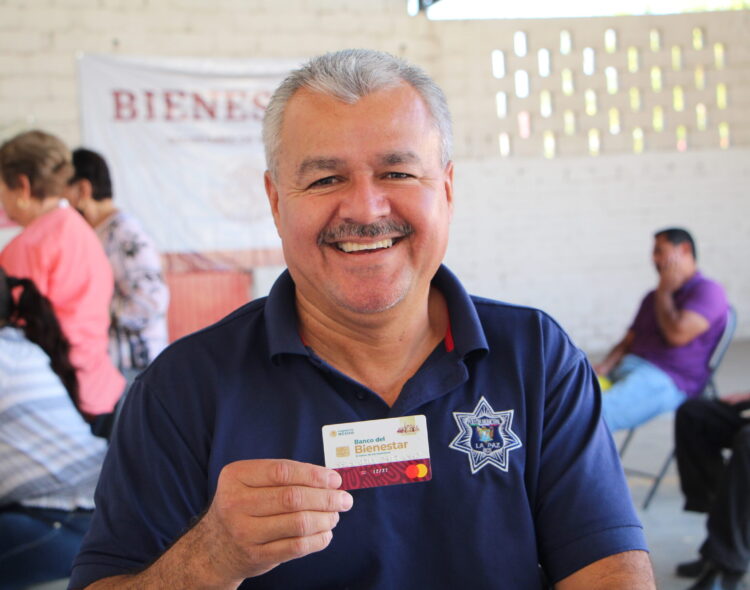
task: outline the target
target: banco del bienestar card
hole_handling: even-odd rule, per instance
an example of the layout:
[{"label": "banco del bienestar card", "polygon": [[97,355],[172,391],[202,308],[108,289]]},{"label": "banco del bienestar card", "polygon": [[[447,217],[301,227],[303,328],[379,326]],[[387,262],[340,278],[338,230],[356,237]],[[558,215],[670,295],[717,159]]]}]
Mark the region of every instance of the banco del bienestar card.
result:
[{"label": "banco del bienestar card", "polygon": [[322,432],[326,467],[336,470],[343,477],[342,489],[348,490],[397,484],[425,482],[432,479],[426,421],[423,415],[409,416],[323,426]]}]

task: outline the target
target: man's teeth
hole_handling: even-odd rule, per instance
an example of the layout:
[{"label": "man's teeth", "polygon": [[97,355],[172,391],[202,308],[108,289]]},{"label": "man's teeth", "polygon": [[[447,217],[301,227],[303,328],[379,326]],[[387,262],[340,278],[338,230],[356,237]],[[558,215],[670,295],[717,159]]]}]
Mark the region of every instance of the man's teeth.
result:
[{"label": "man's teeth", "polygon": [[359,251],[380,249],[385,248],[390,248],[393,244],[393,239],[385,239],[377,242],[365,244],[352,242],[341,242],[337,243],[337,247],[341,250],[348,253]]}]

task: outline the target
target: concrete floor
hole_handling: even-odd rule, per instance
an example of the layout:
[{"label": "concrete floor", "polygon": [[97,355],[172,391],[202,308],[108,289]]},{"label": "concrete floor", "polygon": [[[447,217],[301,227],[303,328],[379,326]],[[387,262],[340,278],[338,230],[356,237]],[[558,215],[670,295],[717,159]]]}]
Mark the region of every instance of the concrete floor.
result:
[{"label": "concrete floor", "polygon": [[[673,572],[677,563],[694,559],[698,556],[697,551],[705,536],[705,516],[682,511],[682,498],[676,469],[673,462],[649,508],[644,511],[641,506],[651,483],[641,478],[629,477],[632,496],[638,509],[651,550],[651,556],[659,590],[686,590],[692,581],[676,577]],[[639,429],[623,459],[623,465],[647,471],[657,470],[673,445],[673,414],[657,418]],[[720,395],[750,390],[750,340],[733,342],[718,372],[716,379]],[[750,574],[744,579],[750,588]],[[623,436],[618,433],[615,438],[618,443]]]}]

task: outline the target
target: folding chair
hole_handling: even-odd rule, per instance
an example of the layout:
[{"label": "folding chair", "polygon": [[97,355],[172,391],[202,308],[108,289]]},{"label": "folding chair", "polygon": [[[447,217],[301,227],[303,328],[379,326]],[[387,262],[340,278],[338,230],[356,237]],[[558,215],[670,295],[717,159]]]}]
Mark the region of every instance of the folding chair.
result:
[{"label": "folding chair", "polygon": [[[700,396],[706,398],[718,398],[718,392],[714,377],[731,343],[737,324],[736,311],[731,305],[727,312],[727,322],[724,330],[708,362],[709,376]],[[647,509],[675,456],[673,446],[658,472],[654,473],[631,468],[624,468],[626,475],[651,479],[652,483],[641,508]],[[629,430],[619,449],[619,455],[621,460],[637,429],[635,426]]]}]

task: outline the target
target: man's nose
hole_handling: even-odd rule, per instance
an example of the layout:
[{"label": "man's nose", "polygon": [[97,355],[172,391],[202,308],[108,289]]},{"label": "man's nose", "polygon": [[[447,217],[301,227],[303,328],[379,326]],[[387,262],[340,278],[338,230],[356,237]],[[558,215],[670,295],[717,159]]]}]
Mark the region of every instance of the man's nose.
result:
[{"label": "man's nose", "polygon": [[353,179],[349,190],[342,195],[342,200],[339,207],[339,216],[344,220],[361,224],[369,224],[389,215],[391,211],[389,199],[386,191],[383,187],[379,187],[374,179],[361,177]]}]

